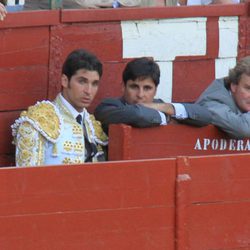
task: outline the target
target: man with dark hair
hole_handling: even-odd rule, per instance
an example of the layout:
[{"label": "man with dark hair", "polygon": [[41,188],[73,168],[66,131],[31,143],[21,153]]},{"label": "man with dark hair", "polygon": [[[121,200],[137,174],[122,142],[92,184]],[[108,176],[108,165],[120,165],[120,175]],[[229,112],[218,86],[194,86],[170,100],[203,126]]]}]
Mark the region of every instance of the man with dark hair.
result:
[{"label": "man with dark hair", "polygon": [[161,125],[165,125],[169,122],[171,117],[198,126],[207,125],[210,119],[208,110],[198,105],[192,104],[177,104],[165,103],[160,99],[154,99],[160,79],[160,70],[158,65],[154,60],[144,57],[130,61],[126,66],[123,73],[123,96],[119,98],[109,98],[102,101],[97,107],[94,114],[97,120],[101,121],[104,130],[107,134],[109,124],[115,124],[122,123],[137,127],[152,127]]},{"label": "man with dark hair", "polygon": [[211,123],[218,127],[222,130],[229,134],[231,137],[238,138],[250,137],[250,56],[247,56],[239,61],[234,68],[229,71],[228,77],[217,79],[211,83],[211,84],[201,95],[198,99],[196,103],[205,107],[210,111],[211,115]]},{"label": "man with dark hair", "polygon": [[61,79],[62,91],[57,96],[54,102],[46,101],[38,102],[36,105],[29,107],[27,111],[22,112],[20,117],[12,126],[12,131],[16,148],[16,166],[23,166],[50,165],[80,163],[105,160],[104,153],[102,146],[107,145],[107,137],[102,130],[100,123],[96,121],[94,117],[87,112],[86,108],[90,105],[98,90],[100,79],[102,75],[102,65],[98,58],[93,54],[83,49],[79,49],[70,53],[65,61],[63,66]]}]

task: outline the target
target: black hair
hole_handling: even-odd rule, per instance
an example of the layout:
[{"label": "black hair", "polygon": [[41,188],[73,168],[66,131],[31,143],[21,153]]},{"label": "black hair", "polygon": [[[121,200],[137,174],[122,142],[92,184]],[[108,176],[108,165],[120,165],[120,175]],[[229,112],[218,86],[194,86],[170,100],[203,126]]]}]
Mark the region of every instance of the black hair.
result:
[{"label": "black hair", "polygon": [[138,79],[142,80],[147,78],[151,78],[153,81],[156,87],[158,86],[160,79],[160,71],[159,66],[154,60],[150,58],[143,57],[141,58],[134,59],[128,63],[127,64],[123,72],[123,82],[125,86],[128,80],[134,80]]},{"label": "black hair", "polygon": [[66,75],[69,81],[76,72],[77,70],[81,69],[85,69],[89,71],[97,71],[101,79],[102,73],[102,64],[98,58],[95,55],[88,51],[84,49],[79,49],[72,51],[67,57],[63,65],[62,70],[62,74]]}]

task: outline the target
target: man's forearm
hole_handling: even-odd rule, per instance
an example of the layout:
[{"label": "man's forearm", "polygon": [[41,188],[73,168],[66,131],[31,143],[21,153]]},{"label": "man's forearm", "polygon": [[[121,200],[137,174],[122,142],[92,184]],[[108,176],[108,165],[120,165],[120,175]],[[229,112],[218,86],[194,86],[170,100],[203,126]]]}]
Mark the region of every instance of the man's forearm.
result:
[{"label": "man's forearm", "polygon": [[146,103],[142,104],[143,106],[154,109],[161,112],[165,113],[167,115],[171,116],[175,115],[175,110],[174,106],[170,103]]}]

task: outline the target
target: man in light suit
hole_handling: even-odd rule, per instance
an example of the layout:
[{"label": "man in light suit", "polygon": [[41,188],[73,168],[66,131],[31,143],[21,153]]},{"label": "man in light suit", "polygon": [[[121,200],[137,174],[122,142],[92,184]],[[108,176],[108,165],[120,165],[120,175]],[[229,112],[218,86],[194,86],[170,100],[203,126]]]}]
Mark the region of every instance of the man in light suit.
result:
[{"label": "man in light suit", "polygon": [[108,128],[109,124],[115,124],[122,123],[137,127],[151,127],[168,124],[172,118],[194,125],[200,126],[207,125],[210,120],[210,114],[207,109],[197,104],[177,104],[165,103],[160,99],[154,99],[160,79],[160,70],[158,64],[151,59],[143,57],[133,60],[127,64],[123,72],[123,96],[119,98],[109,98],[102,101],[97,107],[94,114],[97,120],[101,121],[104,131],[108,133]]},{"label": "man in light suit", "polygon": [[218,127],[222,130],[226,132],[230,136],[236,138],[241,138],[250,137],[250,56],[248,56],[239,61],[234,68],[229,71],[229,76],[222,79],[217,79],[211,83],[211,84],[201,95],[198,99],[196,103],[205,107],[211,112],[211,123]]}]

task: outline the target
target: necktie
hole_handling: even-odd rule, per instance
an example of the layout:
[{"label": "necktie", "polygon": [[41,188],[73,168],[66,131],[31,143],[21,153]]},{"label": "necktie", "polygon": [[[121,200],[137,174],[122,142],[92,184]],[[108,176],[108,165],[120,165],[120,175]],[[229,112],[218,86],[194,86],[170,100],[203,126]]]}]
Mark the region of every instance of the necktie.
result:
[{"label": "necktie", "polygon": [[82,115],[79,114],[76,118],[76,120],[81,126],[82,122]]},{"label": "necktie", "polygon": [[[87,137],[87,133],[86,128],[84,122],[83,125],[83,129],[85,145],[86,154],[85,157],[85,162],[91,162],[92,160],[93,155],[96,153],[95,150],[94,144],[90,143]],[[82,124],[82,115],[79,114],[76,118],[76,120],[81,126]]]}]

